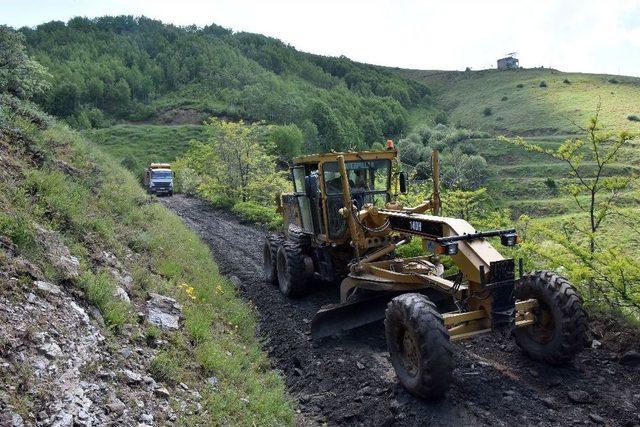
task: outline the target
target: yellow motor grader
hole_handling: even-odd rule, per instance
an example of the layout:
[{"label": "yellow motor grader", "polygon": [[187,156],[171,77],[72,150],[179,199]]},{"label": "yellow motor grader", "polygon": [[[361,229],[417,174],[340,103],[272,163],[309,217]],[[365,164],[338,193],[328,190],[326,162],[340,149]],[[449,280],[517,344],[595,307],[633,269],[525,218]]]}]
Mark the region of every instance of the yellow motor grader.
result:
[{"label": "yellow motor grader", "polygon": [[[387,150],[318,154],[296,158],[291,169],[294,193],[278,195],[279,209],[284,218],[282,232],[268,235],[264,244],[264,276],[266,281],[277,284],[284,296],[302,297],[317,280],[329,284],[340,281],[340,302],[321,308],[313,319],[311,331],[314,339],[336,335],[344,331],[384,319],[386,340],[392,364],[402,385],[416,396],[434,399],[445,394],[452,376],[454,347],[451,342],[498,330],[512,331],[519,346],[533,359],[553,364],[567,363],[582,349],[587,328],[586,316],[580,296],[566,279],[550,271],[536,271],[524,274],[519,260],[517,276],[514,259],[504,258],[486,239],[497,238],[505,247],[518,244],[516,229],[478,231],[465,220],[440,216],[439,167],[437,151],[432,156],[433,193],[430,199],[414,207],[405,207],[396,198],[407,191],[407,175],[400,170],[396,151],[390,142]],[[399,258],[394,251],[414,238],[421,239],[426,256]],[[449,257],[458,269],[453,274],[445,275],[442,257]]]}]

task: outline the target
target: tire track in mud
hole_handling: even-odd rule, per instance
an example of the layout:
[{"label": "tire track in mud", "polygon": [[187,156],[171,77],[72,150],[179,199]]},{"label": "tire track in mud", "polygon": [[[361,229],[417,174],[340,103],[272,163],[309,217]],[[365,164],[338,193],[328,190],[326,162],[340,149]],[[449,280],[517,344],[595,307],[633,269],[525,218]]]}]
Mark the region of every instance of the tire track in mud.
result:
[{"label": "tire track in mud", "polygon": [[[531,361],[521,354],[510,337],[491,334],[456,344],[454,379],[447,397],[437,402],[424,401],[411,396],[398,384],[388,359],[382,324],[376,324],[357,329],[342,337],[315,342],[309,337],[310,321],[320,306],[338,301],[338,288],[325,287],[302,299],[291,300],[282,296],[276,288],[261,279],[262,245],[266,231],[254,225],[243,224],[230,212],[213,208],[204,200],[177,195],[170,198],[161,198],[161,202],[178,214],[210,247],[222,274],[228,277],[236,276],[243,296],[254,304],[259,314],[259,332],[265,339],[265,348],[275,368],[281,371],[289,392],[297,401],[302,425],[328,424],[333,425],[509,425],[517,423],[528,425],[588,424],[601,419],[611,425],[640,425],[640,373],[623,369],[603,351],[589,350],[580,354],[573,365],[566,367],[551,367]],[[592,403],[574,404],[567,397],[568,391],[586,391]]]}]

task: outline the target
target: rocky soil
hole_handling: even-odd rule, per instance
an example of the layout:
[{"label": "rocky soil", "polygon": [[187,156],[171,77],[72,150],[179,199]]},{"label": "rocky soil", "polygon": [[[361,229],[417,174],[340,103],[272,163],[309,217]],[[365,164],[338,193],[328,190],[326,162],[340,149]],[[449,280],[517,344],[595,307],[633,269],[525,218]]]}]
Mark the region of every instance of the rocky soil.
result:
[{"label": "rocky soil", "polygon": [[215,209],[202,200],[175,196],[162,199],[163,203],[180,215],[210,246],[222,272],[237,284],[243,295],[255,305],[259,313],[261,333],[265,338],[265,346],[275,367],[282,372],[290,393],[298,402],[301,424],[358,425],[531,425],[574,425],[595,424],[632,426],[640,424],[640,355],[636,349],[621,347],[612,334],[600,325],[594,328],[592,345],[579,355],[573,364],[565,367],[550,367],[527,359],[519,350],[510,336],[488,335],[456,345],[454,381],[446,398],[436,402],[421,401],[408,394],[397,382],[386,352],[381,323],[358,329],[343,337],[314,342],[309,336],[310,320],[320,306],[338,301],[337,289],[325,285],[304,299],[287,300],[278,290],[261,279],[261,248],[265,231],[255,226],[242,223],[230,213]]},{"label": "rocky soil", "polygon": [[[152,341],[143,339],[138,325],[125,325],[125,329],[113,335],[106,327],[98,309],[88,304],[76,282],[81,271],[79,260],[70,255],[59,234],[36,224],[39,243],[46,248],[45,254],[56,271],[44,273],[35,263],[20,255],[10,240],[0,236],[0,426],[44,425],[61,426],[94,426],[111,425],[142,426],[175,424],[181,416],[199,410],[199,393],[182,384],[169,385],[156,382],[149,373],[150,360],[163,345],[162,340]],[[136,301],[128,296],[132,279],[119,260],[112,254],[97,249],[92,260],[111,273],[120,285],[116,290],[116,295],[130,302],[138,312],[139,323],[149,322],[165,329],[176,328],[180,319],[180,306],[172,299],[152,293],[147,300]]]}]

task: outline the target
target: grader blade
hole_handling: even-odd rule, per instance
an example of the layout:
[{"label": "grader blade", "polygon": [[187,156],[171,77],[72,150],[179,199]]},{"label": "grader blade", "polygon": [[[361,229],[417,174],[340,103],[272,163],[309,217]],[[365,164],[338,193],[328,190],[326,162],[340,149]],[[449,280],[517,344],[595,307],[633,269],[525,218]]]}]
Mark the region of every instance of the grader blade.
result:
[{"label": "grader blade", "polygon": [[385,311],[391,295],[381,295],[378,296],[347,303],[325,306],[318,311],[312,320],[311,327],[311,336],[315,339],[337,335],[349,330],[382,320],[385,316]]}]

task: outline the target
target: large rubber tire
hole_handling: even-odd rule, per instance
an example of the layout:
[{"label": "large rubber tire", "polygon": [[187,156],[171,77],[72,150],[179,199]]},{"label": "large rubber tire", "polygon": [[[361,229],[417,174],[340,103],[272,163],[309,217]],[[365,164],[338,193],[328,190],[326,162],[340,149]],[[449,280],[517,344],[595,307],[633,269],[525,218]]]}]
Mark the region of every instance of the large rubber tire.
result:
[{"label": "large rubber tire", "polygon": [[444,396],[450,384],[453,367],[453,349],[449,338],[449,334],[443,323],[443,319],[433,303],[424,295],[413,293],[407,293],[393,298],[388,304],[385,316],[385,331],[387,344],[393,366],[400,382],[410,393],[419,397],[430,399],[435,399]]},{"label": "large rubber tire", "polygon": [[266,282],[274,285],[278,283],[277,268],[277,252],[282,243],[282,239],[280,236],[272,235],[267,235],[263,245],[263,277]]},{"label": "large rubber tire", "polygon": [[307,276],[305,272],[304,255],[301,246],[297,242],[285,241],[280,247],[277,254],[277,272],[279,288],[282,294],[288,297],[298,297],[304,295],[307,290]]},{"label": "large rubber tire", "polygon": [[573,286],[563,277],[549,271],[534,271],[524,276],[514,293],[517,300],[536,298],[539,304],[533,311],[536,317],[536,323],[526,327],[516,328],[514,332],[517,345],[532,359],[554,365],[564,364],[571,361],[583,348],[588,327],[587,316],[583,306],[583,302]]}]

